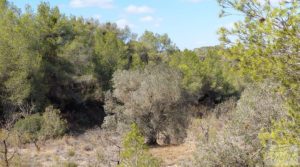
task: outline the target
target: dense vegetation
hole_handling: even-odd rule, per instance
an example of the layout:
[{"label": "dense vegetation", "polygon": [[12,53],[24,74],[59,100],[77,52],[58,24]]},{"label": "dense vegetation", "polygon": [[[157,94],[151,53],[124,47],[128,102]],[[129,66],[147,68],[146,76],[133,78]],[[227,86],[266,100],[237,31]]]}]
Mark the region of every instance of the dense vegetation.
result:
[{"label": "dense vegetation", "polygon": [[217,0],[222,8],[221,16],[236,12],[244,16],[244,20],[235,23],[233,29],[219,28],[221,45],[181,51],[176,46],[166,34],[161,35],[146,31],[139,37],[128,28],[120,29],[113,23],[100,23],[96,20],[63,15],[57,7],[52,8],[48,3],[41,3],[35,12],[29,7],[22,11],[5,0],[0,0],[0,80],[1,166],[12,166],[15,155],[11,150],[27,143],[33,143],[40,150],[39,142],[60,137],[66,134],[76,134],[89,127],[98,126],[104,131],[112,132],[123,140],[118,162],[118,166],[160,166],[161,162],[148,153],[147,146],[178,144],[184,143],[190,129],[195,130],[198,146],[193,160],[182,164],[188,166],[243,166],[294,165],[298,155],[291,148],[300,148],[300,65],[300,0],[284,1],[273,7],[269,1],[263,2],[256,0]]}]

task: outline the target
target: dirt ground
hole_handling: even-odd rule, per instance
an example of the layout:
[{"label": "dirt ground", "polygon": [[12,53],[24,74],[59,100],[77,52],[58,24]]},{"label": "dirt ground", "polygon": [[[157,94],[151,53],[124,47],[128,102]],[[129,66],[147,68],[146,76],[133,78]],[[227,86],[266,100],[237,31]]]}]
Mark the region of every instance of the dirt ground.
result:
[{"label": "dirt ground", "polygon": [[[89,167],[116,166],[118,160],[119,148],[118,143],[120,143],[120,139],[119,139],[112,134],[105,133],[100,129],[94,129],[86,132],[77,136],[64,136],[63,138],[55,140],[49,140],[44,143],[40,143],[40,149],[38,152],[33,144],[26,145],[18,151],[18,152],[21,157],[22,164],[27,167],[64,167],[69,164],[74,163],[78,165],[78,167]],[[192,142],[187,142],[180,145],[172,146],[163,146],[153,147],[149,150],[152,155],[162,160],[162,165],[172,167],[180,166],[181,161],[186,160],[192,157],[195,146]]]}]

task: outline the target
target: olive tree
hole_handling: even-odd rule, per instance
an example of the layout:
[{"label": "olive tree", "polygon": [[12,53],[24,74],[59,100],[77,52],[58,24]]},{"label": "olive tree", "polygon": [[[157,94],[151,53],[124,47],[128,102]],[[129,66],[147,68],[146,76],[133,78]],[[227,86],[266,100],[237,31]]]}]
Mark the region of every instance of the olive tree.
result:
[{"label": "olive tree", "polygon": [[[118,71],[113,74],[113,84],[114,90],[112,94],[115,103],[106,102],[106,112],[110,112],[120,114],[120,112],[133,121],[136,122],[141,129],[142,133],[146,136],[148,143],[155,144],[159,135],[165,136],[166,142],[178,142],[172,139],[178,138],[182,139],[185,134],[184,129],[186,125],[186,114],[182,111],[183,109],[181,102],[182,100],[182,95],[180,81],[181,83],[181,75],[173,69],[165,65],[157,65],[153,66],[147,66],[144,70],[126,71]],[[119,104],[115,106],[110,104]]]}]

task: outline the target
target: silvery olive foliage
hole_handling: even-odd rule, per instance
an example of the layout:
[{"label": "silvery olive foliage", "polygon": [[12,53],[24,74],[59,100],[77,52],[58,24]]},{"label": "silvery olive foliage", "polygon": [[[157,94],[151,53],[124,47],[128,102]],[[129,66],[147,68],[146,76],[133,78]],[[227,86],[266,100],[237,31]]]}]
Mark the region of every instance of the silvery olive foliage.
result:
[{"label": "silvery olive foliage", "polygon": [[[112,93],[107,93],[105,109],[107,114],[112,116],[107,117],[105,121],[105,125],[112,121],[116,124],[133,121],[136,122],[147,139],[149,143],[154,143],[160,134],[166,137],[166,143],[179,141],[170,139],[178,135],[181,141],[182,136],[185,136],[186,118],[187,115],[183,112],[184,108],[181,102],[182,98],[181,79],[180,73],[165,65],[161,64],[159,65],[148,65],[145,69],[141,70],[128,71],[124,70],[115,72],[113,76],[113,87],[114,89]],[[126,117],[128,119],[121,119]]]}]

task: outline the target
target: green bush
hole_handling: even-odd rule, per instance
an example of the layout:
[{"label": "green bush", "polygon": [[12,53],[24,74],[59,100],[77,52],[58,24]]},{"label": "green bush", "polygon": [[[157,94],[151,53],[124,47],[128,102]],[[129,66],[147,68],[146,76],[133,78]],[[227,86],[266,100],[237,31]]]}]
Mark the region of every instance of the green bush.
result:
[{"label": "green bush", "polygon": [[42,128],[40,133],[41,137],[46,138],[44,139],[55,138],[61,136],[65,133],[67,125],[65,120],[63,120],[60,116],[60,110],[58,109],[56,109],[52,106],[48,106],[42,116],[43,117],[43,121]]},{"label": "green bush", "polygon": [[53,106],[49,106],[43,114],[43,115],[38,114],[34,114],[26,117],[17,121],[14,126],[14,130],[18,135],[22,143],[28,143],[32,142],[36,144],[37,141],[41,139],[45,139],[54,138],[61,136],[65,133],[66,129],[66,121],[61,118],[60,115],[60,110],[56,109],[53,108]]},{"label": "green bush", "polygon": [[26,117],[25,118],[20,120],[15,123],[14,128],[15,131],[19,136],[24,143],[32,142],[36,142],[39,138],[40,132],[42,128],[43,121],[43,117],[39,114],[33,114],[33,115]]},{"label": "green bush", "polygon": [[118,167],[128,167],[126,166],[135,167],[156,167],[160,166],[160,161],[152,156],[148,151],[148,147],[144,144],[144,138],[140,132],[136,124],[132,124],[131,127],[131,131],[125,135],[123,142],[123,149],[121,153],[121,163]]}]

